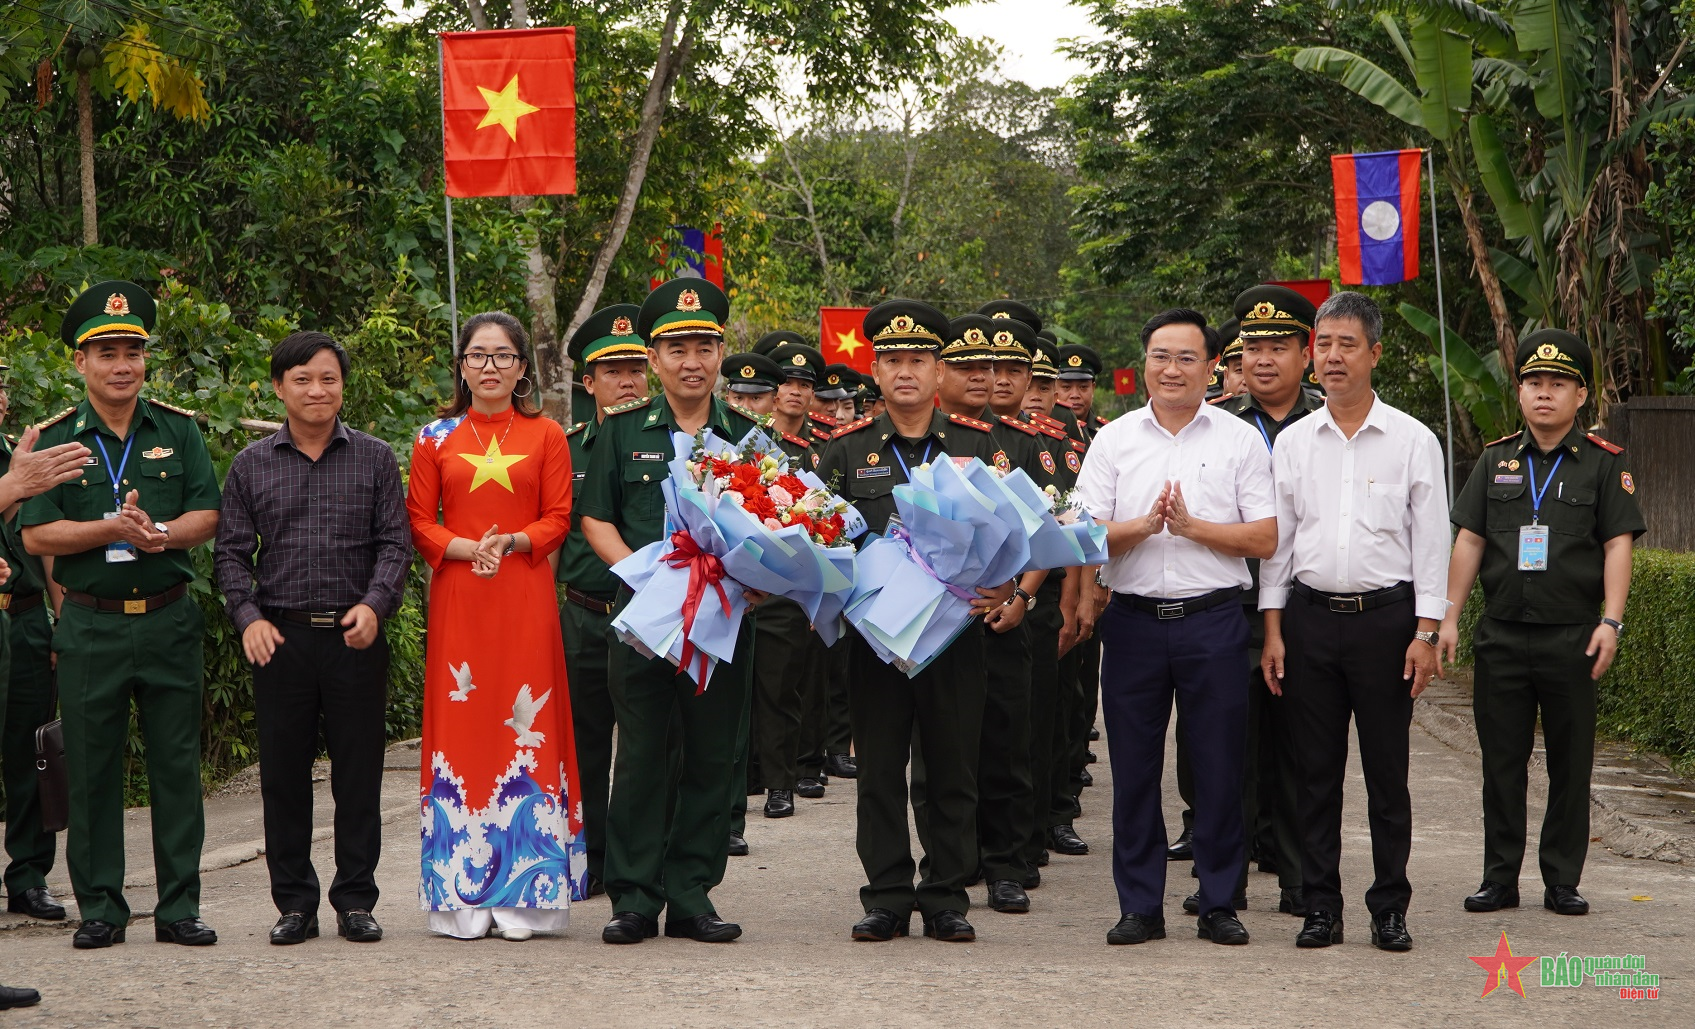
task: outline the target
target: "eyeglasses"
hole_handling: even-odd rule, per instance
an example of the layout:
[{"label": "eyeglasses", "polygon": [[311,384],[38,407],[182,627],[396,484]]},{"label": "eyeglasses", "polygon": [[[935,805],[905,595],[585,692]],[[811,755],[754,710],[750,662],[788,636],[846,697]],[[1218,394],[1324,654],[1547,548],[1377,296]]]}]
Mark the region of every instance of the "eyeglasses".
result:
[{"label": "eyeglasses", "polygon": [[1174,355],[1163,351],[1154,351],[1147,354],[1147,361],[1150,365],[1163,366],[1171,363],[1175,360],[1179,367],[1186,370],[1194,367],[1201,363],[1201,358],[1191,354]]},{"label": "eyeglasses", "polygon": [[466,366],[475,369],[483,369],[491,362],[497,370],[509,370],[517,363],[520,355],[512,352],[498,352],[494,353],[476,352],[468,352],[462,355],[462,360]]}]

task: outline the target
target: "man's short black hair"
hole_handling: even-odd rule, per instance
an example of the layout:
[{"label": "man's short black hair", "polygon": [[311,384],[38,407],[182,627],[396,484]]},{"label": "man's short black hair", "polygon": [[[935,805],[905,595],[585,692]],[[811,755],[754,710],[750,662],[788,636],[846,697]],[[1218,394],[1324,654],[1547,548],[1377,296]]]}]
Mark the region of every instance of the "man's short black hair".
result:
[{"label": "man's short black hair", "polygon": [[321,350],[328,349],[335,353],[344,381],[350,372],[350,359],[344,348],[328,334],[316,331],[300,331],[287,336],[273,348],[270,365],[272,382],[280,382],[290,369],[308,363]]},{"label": "man's short black hair", "polygon": [[1174,308],[1163,311],[1149,319],[1141,329],[1140,340],[1145,350],[1153,333],[1160,328],[1175,324],[1191,324],[1201,330],[1205,341],[1206,355],[1208,359],[1215,359],[1220,356],[1222,349],[1222,339],[1216,328],[1208,325],[1205,315],[1195,309],[1181,308]]}]

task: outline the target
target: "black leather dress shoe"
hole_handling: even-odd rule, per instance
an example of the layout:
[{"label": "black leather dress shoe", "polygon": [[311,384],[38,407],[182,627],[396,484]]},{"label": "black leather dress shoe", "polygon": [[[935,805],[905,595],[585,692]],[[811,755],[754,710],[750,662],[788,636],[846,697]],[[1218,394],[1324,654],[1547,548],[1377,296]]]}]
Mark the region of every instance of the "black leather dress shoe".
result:
[{"label": "black leather dress shoe", "polygon": [[21,914],[40,920],[52,921],[65,920],[66,911],[63,905],[56,901],[45,885],[28,889],[19,894],[11,895],[8,900],[8,912]]},{"label": "black leather dress shoe", "polygon": [[988,893],[988,903],[992,910],[1005,913],[1028,913],[1030,906],[1029,897],[1020,883],[1010,880],[997,880],[989,882]]},{"label": "black leather dress shoe", "polygon": [[851,754],[828,754],[824,762],[824,770],[826,774],[849,779],[857,778],[858,772],[856,760]]},{"label": "black leather dress shoe", "polygon": [[1093,776],[1086,767],[1079,774],[1076,779],[1085,789],[1094,786]]},{"label": "black leather dress shoe", "polygon": [[763,815],[768,818],[780,818],[792,816],[795,812],[793,799],[793,791],[781,789],[771,789],[763,807]]},{"label": "black leather dress shoe", "polygon": [[1187,828],[1182,831],[1177,840],[1168,846],[1167,853],[1167,861],[1193,861],[1193,830]]},{"label": "black leather dress shoe", "polygon": [[1154,917],[1137,914],[1124,914],[1112,930],[1107,932],[1107,943],[1114,945],[1128,945],[1166,938],[1166,933],[1163,917]]},{"label": "black leather dress shoe", "polygon": [[1089,853],[1089,845],[1079,837],[1072,826],[1066,825],[1058,825],[1050,828],[1050,838],[1052,842],[1052,849],[1066,855],[1075,856],[1085,855]]},{"label": "black leather dress shoe", "polygon": [[749,847],[743,834],[732,830],[728,836],[728,847],[727,851],[729,856],[747,856],[749,852]]},{"label": "black leather dress shoe", "polygon": [[193,916],[168,923],[155,922],[155,937],[157,942],[172,943],[188,946],[208,946],[216,944],[218,940],[217,933],[197,916]]},{"label": "black leather dress shoe", "polygon": [[1085,755],[1085,764],[1090,764],[1097,763],[1098,759],[1097,755],[1091,750],[1086,750]]},{"label": "black leather dress shoe", "polygon": [[1327,911],[1317,910],[1307,914],[1302,928],[1297,935],[1296,946],[1300,948],[1321,948],[1343,943],[1343,925],[1341,920]]},{"label": "black leather dress shoe", "polygon": [[1044,847],[1035,862],[1036,868],[1047,867],[1050,863],[1051,858],[1048,850]]},{"label": "black leather dress shoe", "polygon": [[1387,951],[1407,951],[1412,949],[1413,940],[1407,928],[1404,915],[1397,911],[1387,911],[1379,915],[1373,916],[1371,922],[1371,942],[1376,948]]},{"label": "black leather dress shoe", "polygon": [[125,929],[101,920],[83,920],[73,936],[73,947],[77,949],[99,949],[108,947],[125,941]]},{"label": "black leather dress shoe", "polygon": [[899,915],[889,909],[875,908],[868,911],[864,917],[854,925],[851,931],[851,937],[854,941],[867,942],[885,942],[898,937],[905,937],[909,935],[910,913]]},{"label": "black leather dress shoe", "polygon": [[1199,917],[1197,923],[1197,938],[1208,939],[1217,944],[1226,945],[1246,945],[1250,939],[1249,934],[1238,918],[1228,910],[1220,908],[1211,911]]},{"label": "black leather dress shoe", "polygon": [[1520,904],[1520,894],[1516,887],[1485,879],[1475,893],[1464,899],[1464,909],[1469,912],[1492,912],[1508,908],[1517,908]]},{"label": "black leather dress shoe", "polygon": [[603,942],[610,944],[637,944],[646,939],[656,937],[658,933],[658,925],[656,920],[636,912],[625,911],[615,913],[603,929],[602,936]]},{"label": "black leather dress shoe", "polygon": [[1090,742],[1099,741],[1101,737],[1100,729],[1096,728],[1092,728],[1089,730],[1088,739]]},{"label": "black leather dress shoe", "polygon": [[316,916],[297,911],[284,912],[269,933],[269,942],[273,945],[296,945],[319,936],[319,925]]},{"label": "black leather dress shoe", "polygon": [[973,942],[976,938],[974,928],[960,911],[943,910],[924,920],[924,935],[942,942]]},{"label": "black leather dress shoe", "polygon": [[[1186,913],[1199,915],[1200,895],[1198,891],[1185,898],[1181,905]],[[1245,891],[1235,895],[1232,899],[1233,908],[1238,911],[1245,910],[1247,906]]]},{"label": "black leather dress shoe", "polygon": [[1302,887],[1281,888],[1278,908],[1279,912],[1303,917],[1308,913],[1305,902]]},{"label": "black leather dress shoe", "polygon": [[809,799],[819,799],[825,796],[825,785],[820,779],[809,777],[799,778],[794,792],[801,797]]},{"label": "black leather dress shoe", "polygon": [[0,986],[0,1010],[21,1007],[33,1006],[39,1003],[41,999],[39,992],[30,988]]},{"label": "black leather dress shoe", "polygon": [[1039,868],[1031,867],[1027,872],[1021,884],[1026,891],[1038,888],[1041,884],[1042,878]]},{"label": "black leather dress shoe", "polygon": [[1561,915],[1587,915],[1590,906],[1574,886],[1555,885],[1545,888],[1544,907]]},{"label": "black leather dress shoe", "polygon": [[383,930],[369,910],[354,909],[344,912],[337,912],[337,934],[350,942],[362,943],[377,942],[383,938]]},{"label": "black leather dress shoe", "polygon": [[689,917],[679,918],[667,917],[664,930],[665,936],[669,938],[686,938],[700,942],[723,943],[735,940],[743,933],[740,925],[722,920],[717,914],[711,912]]}]

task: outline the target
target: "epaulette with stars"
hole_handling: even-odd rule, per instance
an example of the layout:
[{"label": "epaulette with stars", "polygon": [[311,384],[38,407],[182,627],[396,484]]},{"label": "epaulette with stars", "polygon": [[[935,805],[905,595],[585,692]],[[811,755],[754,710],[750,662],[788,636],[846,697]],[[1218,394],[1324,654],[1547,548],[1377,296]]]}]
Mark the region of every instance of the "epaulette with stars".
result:
[{"label": "epaulette with stars", "polygon": [[43,430],[64,420],[76,412],[78,406],[72,406],[62,411],[35,425],[38,430]]},{"label": "epaulette with stars", "polygon": [[1236,399],[1241,394],[1235,393],[1226,393],[1206,401],[1210,405],[1220,405],[1226,402]]},{"label": "epaulette with stars", "polygon": [[992,431],[992,426],[988,423],[967,416],[956,414],[950,414],[947,419],[952,423],[988,432]]},{"label": "epaulette with stars", "polygon": [[1079,441],[1073,439],[1069,441],[1073,450],[1079,453],[1087,453],[1087,446]]},{"label": "epaulette with stars", "polygon": [[1069,436],[1061,427],[1038,422],[1030,422],[1031,427],[1037,432],[1058,440],[1070,440]]},{"label": "epaulette with stars", "polygon": [[588,423],[586,420],[575,424],[566,429],[565,434],[568,438],[585,429]]},{"label": "epaulette with stars", "polygon": [[630,401],[605,409],[608,416],[620,414],[640,409],[652,403],[652,398],[648,397]]},{"label": "epaulette with stars", "polygon": [[840,424],[834,417],[826,415],[813,413],[809,413],[807,416],[810,420],[831,429],[840,427]]},{"label": "epaulette with stars", "polygon": [[781,435],[782,439],[805,448],[810,448],[811,442],[799,436],[784,431]]},{"label": "epaulette with stars", "polygon": [[1031,416],[1033,420],[1043,424],[1050,425],[1056,427],[1063,427],[1065,423],[1058,419],[1054,418],[1049,414],[1042,412],[1032,412]]},{"label": "epaulette with stars", "polygon": [[733,403],[726,403],[730,409],[758,425],[764,425],[762,417],[754,412],[740,405]]},{"label": "epaulette with stars", "polygon": [[148,402],[159,408],[193,419],[198,419],[198,412],[173,405],[148,396]]},{"label": "epaulette with stars", "polygon": [[815,439],[821,442],[825,442],[832,438],[833,433],[815,425],[816,426],[809,426],[809,431]]},{"label": "epaulette with stars", "polygon": [[1612,454],[1620,454],[1624,452],[1623,447],[1606,440],[1591,432],[1585,434],[1585,438],[1602,449]]},{"label": "epaulette with stars", "polygon": [[1040,430],[1035,426],[1010,416],[1000,416],[1000,422],[1019,431],[1032,436],[1036,435]]},{"label": "epaulette with stars", "polygon": [[837,439],[869,426],[875,419],[871,417],[864,417],[840,427],[831,434],[831,439]]}]

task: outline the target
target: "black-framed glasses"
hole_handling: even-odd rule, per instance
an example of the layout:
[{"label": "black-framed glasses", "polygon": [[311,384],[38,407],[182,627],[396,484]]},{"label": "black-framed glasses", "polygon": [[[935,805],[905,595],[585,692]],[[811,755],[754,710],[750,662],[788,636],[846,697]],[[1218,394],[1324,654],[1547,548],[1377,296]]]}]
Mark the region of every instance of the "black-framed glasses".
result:
[{"label": "black-framed glasses", "polygon": [[512,369],[519,359],[520,355],[510,352],[487,353],[483,352],[467,352],[462,357],[463,362],[469,367],[475,369],[485,368],[491,361],[496,369],[501,370]]}]

